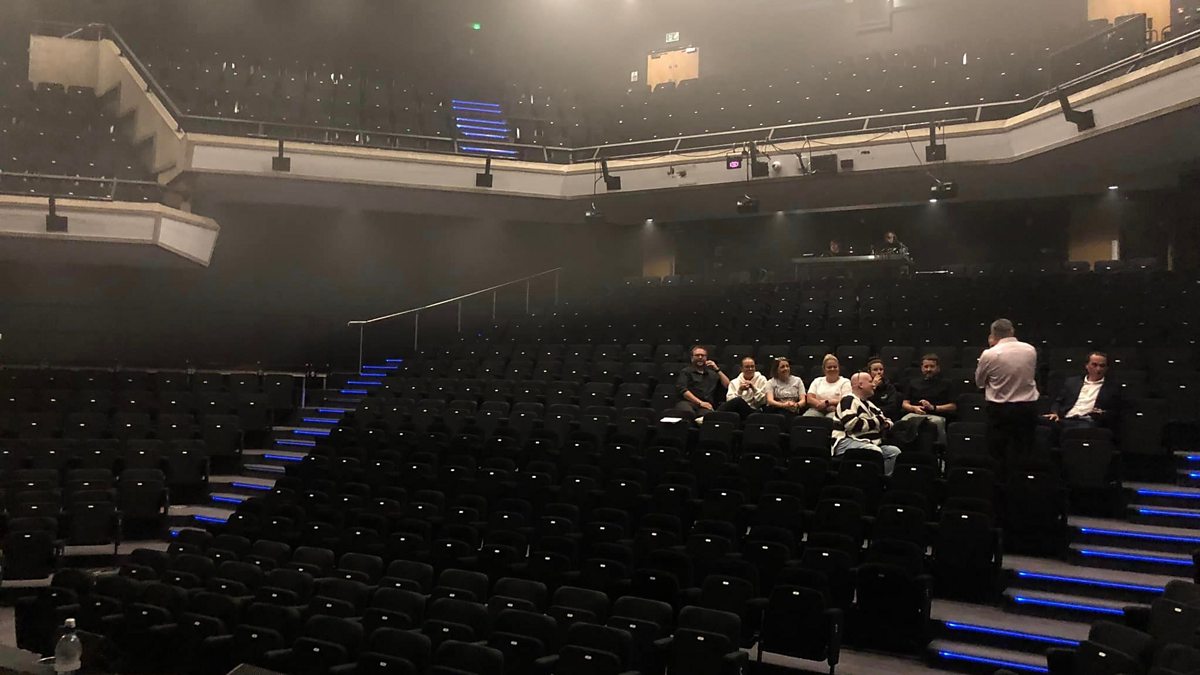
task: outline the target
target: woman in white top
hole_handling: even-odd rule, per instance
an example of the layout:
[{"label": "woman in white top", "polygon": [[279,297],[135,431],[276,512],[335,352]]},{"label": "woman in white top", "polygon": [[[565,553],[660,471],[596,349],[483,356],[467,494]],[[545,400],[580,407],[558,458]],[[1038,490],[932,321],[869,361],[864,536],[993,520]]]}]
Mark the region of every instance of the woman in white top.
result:
[{"label": "woman in white top", "polygon": [[767,397],[767,407],[774,412],[781,412],[787,414],[800,414],[806,406],[806,390],[801,378],[791,375],[790,361],[786,358],[779,358],[774,361],[772,368],[772,377],[768,382],[766,393]]},{"label": "woman in white top", "polygon": [[832,418],[836,413],[838,404],[843,397],[851,394],[851,386],[848,379],[840,375],[840,364],[837,358],[832,354],[828,354],[823,358],[822,367],[825,377],[817,378],[808,386],[807,401],[809,409],[803,414],[807,416],[817,416],[824,415]]},{"label": "woman in white top", "polygon": [[741,362],[741,374],[730,381],[727,391],[726,401],[718,410],[736,412],[743,418],[762,409],[767,400],[767,380],[761,373],[757,372],[755,360],[751,357],[744,357]]}]

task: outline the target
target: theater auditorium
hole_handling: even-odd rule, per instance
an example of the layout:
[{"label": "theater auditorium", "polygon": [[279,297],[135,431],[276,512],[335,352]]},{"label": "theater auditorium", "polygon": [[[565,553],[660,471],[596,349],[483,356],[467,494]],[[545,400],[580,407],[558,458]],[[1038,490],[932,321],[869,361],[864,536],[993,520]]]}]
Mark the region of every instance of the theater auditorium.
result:
[{"label": "theater auditorium", "polygon": [[970,673],[1200,675],[1200,0],[0,0],[0,670],[6,672],[359,675],[722,675]]}]

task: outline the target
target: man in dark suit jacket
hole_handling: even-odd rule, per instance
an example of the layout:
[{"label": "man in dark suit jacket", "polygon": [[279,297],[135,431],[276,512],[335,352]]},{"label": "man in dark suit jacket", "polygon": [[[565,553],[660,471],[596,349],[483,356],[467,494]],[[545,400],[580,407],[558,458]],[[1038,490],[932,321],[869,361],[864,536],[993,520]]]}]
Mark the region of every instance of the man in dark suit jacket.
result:
[{"label": "man in dark suit jacket", "polygon": [[1061,429],[1102,427],[1112,429],[1119,418],[1119,410],[1121,403],[1121,391],[1119,385],[1107,377],[1108,363],[1107,355],[1102,352],[1095,351],[1090,353],[1085,367],[1086,375],[1068,377],[1051,407],[1051,412],[1043,417],[1051,422],[1058,423]]}]

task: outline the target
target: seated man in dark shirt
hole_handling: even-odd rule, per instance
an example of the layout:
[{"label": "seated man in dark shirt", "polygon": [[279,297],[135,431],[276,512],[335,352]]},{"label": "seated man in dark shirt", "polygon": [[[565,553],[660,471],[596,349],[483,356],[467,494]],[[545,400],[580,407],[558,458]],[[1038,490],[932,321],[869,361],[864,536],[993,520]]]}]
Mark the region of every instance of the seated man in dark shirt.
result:
[{"label": "seated man in dark shirt", "polygon": [[1120,385],[1107,377],[1108,357],[1104,352],[1094,351],[1089,354],[1085,369],[1085,376],[1069,376],[1052,404],[1050,413],[1044,416],[1048,421],[1059,424],[1060,429],[1101,427],[1112,429],[1119,414],[1122,396]]},{"label": "seated man in dark shirt", "polygon": [[887,231],[882,241],[875,245],[874,253],[879,254],[885,254],[908,255],[908,249],[903,242],[899,240],[894,231]]},{"label": "seated man in dark shirt", "polygon": [[691,363],[678,374],[676,386],[682,400],[675,405],[675,409],[689,414],[693,417],[701,417],[715,409],[716,405],[723,403],[730,380],[717,366],[715,362],[709,359],[707,349],[700,345],[694,345],[691,351]]},{"label": "seated man in dark shirt", "polygon": [[901,402],[901,407],[906,414],[902,419],[924,417],[934,424],[937,432],[937,444],[944,446],[946,442],[946,434],[947,416],[955,413],[957,409],[952,384],[941,375],[939,358],[937,354],[930,353],[924,355],[921,360],[921,377],[912,380],[909,384],[906,400]]}]

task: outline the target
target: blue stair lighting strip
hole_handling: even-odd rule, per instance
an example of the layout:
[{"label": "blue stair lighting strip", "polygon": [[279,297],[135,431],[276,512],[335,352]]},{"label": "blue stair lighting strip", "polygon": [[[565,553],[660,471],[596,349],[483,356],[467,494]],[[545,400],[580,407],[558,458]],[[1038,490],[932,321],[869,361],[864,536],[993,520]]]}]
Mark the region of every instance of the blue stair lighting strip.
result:
[{"label": "blue stair lighting strip", "polygon": [[360,377],[377,378],[387,378],[387,373],[365,372],[360,372],[358,376]]},{"label": "blue stair lighting strip", "polygon": [[177,529],[173,528],[169,530],[169,536],[174,538],[179,536],[179,532],[181,532]]},{"label": "blue stair lighting strip", "polygon": [[227,519],[224,519],[210,516],[200,515],[194,515],[193,519],[202,522],[218,524],[223,524],[227,522]]},{"label": "blue stair lighting strip", "polygon": [[948,628],[953,630],[1013,638],[1023,640],[1068,646],[1077,646],[1079,641],[1052,636],[1036,634],[964,623],[945,621],[944,625]]},{"label": "blue stair lighting strip", "polygon": [[1145,515],[1161,516],[1172,517],[1189,518],[1193,519],[1200,518],[1200,512],[1190,513],[1192,512],[1177,511],[1149,508],[1137,508],[1138,514]]},{"label": "blue stair lighting strip", "polygon": [[482,108],[473,106],[459,105],[456,104],[451,106],[453,111],[460,112],[467,112],[485,114],[499,115],[503,114],[500,109]]},{"label": "blue stair lighting strip", "polygon": [[452,104],[462,104],[479,106],[500,108],[500,104],[493,102],[476,101],[457,99],[451,99]]},{"label": "blue stair lighting strip", "polygon": [[331,408],[324,407],[320,408],[316,408],[318,413],[327,414],[341,414],[353,411],[351,409],[343,408]]},{"label": "blue stair lighting strip", "polygon": [[339,389],[340,394],[349,395],[365,395],[369,392],[365,389]]},{"label": "blue stair lighting strip", "polygon": [[456,122],[464,122],[472,124],[477,124],[506,126],[506,121],[481,119],[465,117],[455,117]]},{"label": "blue stair lighting strip", "polygon": [[1200,461],[1200,455],[1189,454],[1185,457],[1186,461]]},{"label": "blue stair lighting strip", "polygon": [[401,358],[388,358],[384,360],[387,363],[403,363],[405,359]]},{"label": "blue stair lighting strip", "polygon": [[276,439],[276,445],[311,448],[316,446],[316,442],[314,441],[295,439]]},{"label": "blue stair lighting strip", "polygon": [[1162,593],[1164,588],[1156,586],[1127,583],[1079,577],[1074,577],[1023,571],[1017,571],[1017,576],[1021,578],[1036,580],[1050,581],[1091,586],[1102,588],[1125,590],[1150,593]]},{"label": "blue stair lighting strip", "polygon": [[213,502],[236,504],[241,504],[246,498],[217,495],[212,495],[211,498]]},{"label": "blue stair lighting strip", "polygon": [[507,135],[482,133],[476,132],[464,131],[459,134],[464,137],[480,139],[487,139],[503,141],[508,139]]},{"label": "blue stair lighting strip", "polygon": [[363,380],[347,380],[346,384],[352,385],[363,386],[380,386],[383,384],[377,381]]},{"label": "blue stair lighting strip", "polygon": [[1183,566],[1192,566],[1193,562],[1190,558],[1184,559],[1159,556],[1133,554],[1085,549],[1079,549],[1078,551],[1082,556],[1108,559]]},{"label": "blue stair lighting strip", "polygon": [[306,423],[319,424],[338,424],[340,420],[336,419],[327,418],[311,417],[305,417],[301,419]]},{"label": "blue stair lighting strip", "polygon": [[237,482],[236,481],[230,484],[236,488],[247,489],[261,491],[271,491],[273,486],[254,483]]},{"label": "blue stair lighting strip", "polygon": [[1187,499],[1200,499],[1200,492],[1195,493],[1191,492],[1181,492],[1177,491],[1144,488],[1135,490],[1137,495],[1164,497]]},{"label": "blue stair lighting strip", "polygon": [[460,123],[456,123],[456,128],[475,131],[496,132],[508,132],[510,129],[506,126],[482,126]]},{"label": "blue stair lighting strip", "polygon": [[379,370],[398,370],[398,366],[392,365],[363,365],[362,369]]},{"label": "blue stair lighting strip", "polygon": [[515,156],[519,154],[517,150],[512,150],[493,148],[489,148],[477,146],[460,146],[460,149],[466,152],[477,152],[491,154],[500,154],[510,156]]},{"label": "blue stair lighting strip", "polygon": [[1111,615],[1124,616],[1124,610],[1120,609],[1088,604],[1064,602],[1037,598],[1032,598],[1018,595],[1013,598],[1016,603],[1026,605],[1040,606],[1091,612]]},{"label": "blue stair lighting strip", "polygon": [[277,461],[294,462],[299,462],[303,461],[303,457],[295,457],[275,454],[269,453],[264,454],[264,458]]},{"label": "blue stair lighting strip", "polygon": [[293,434],[303,436],[323,437],[327,437],[331,434],[331,430],[323,429],[297,429],[293,430]]},{"label": "blue stair lighting strip", "polygon": [[940,657],[951,660],[957,660],[1029,672],[1048,673],[1048,667],[978,656],[945,650],[939,650],[938,653]]},{"label": "blue stair lighting strip", "polygon": [[1120,537],[1153,541],[1192,544],[1200,545],[1200,536],[1195,537],[1179,535],[1170,535],[1131,531],[1114,530],[1099,528],[1080,527],[1079,531],[1084,534]]}]

